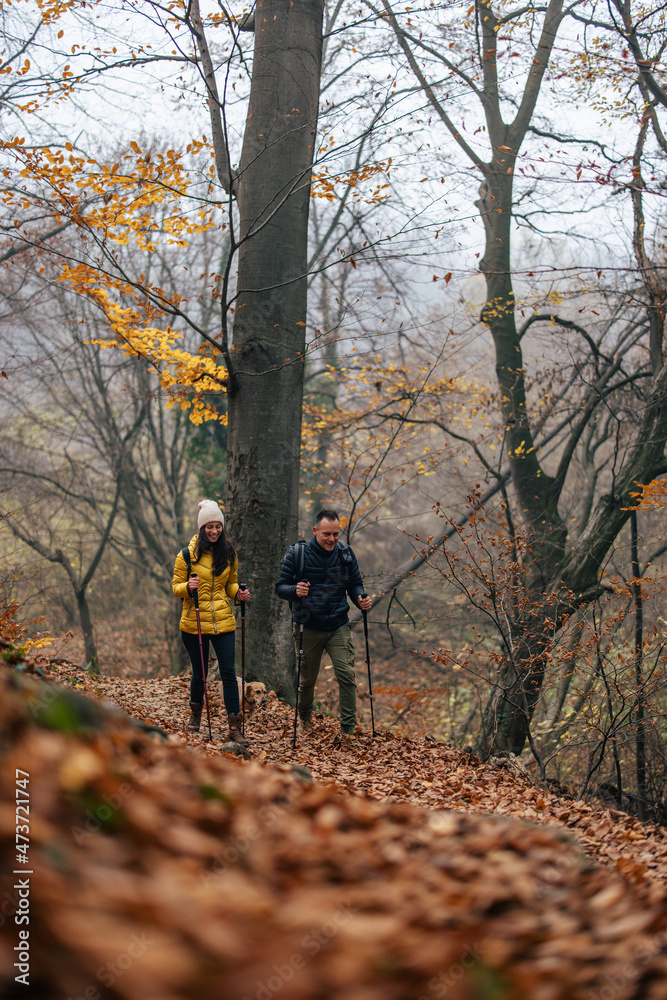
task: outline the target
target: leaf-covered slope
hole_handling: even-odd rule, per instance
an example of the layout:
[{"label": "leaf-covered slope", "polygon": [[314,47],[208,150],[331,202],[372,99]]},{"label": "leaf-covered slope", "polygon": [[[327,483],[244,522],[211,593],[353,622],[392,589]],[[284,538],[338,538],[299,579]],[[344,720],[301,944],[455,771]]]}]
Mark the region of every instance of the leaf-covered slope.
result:
[{"label": "leaf-covered slope", "polygon": [[[165,743],[148,736],[115,710],[92,706],[69,690],[2,672],[0,683],[2,873],[15,868],[15,768],[30,773],[30,986],[14,984],[16,876],[2,874],[5,919],[0,928],[0,973],[5,996],[142,1000],[272,1000],[419,1000],[423,998],[589,998],[613,983],[615,1000],[667,997],[666,911],[663,887],[634,871],[634,881],[589,859],[564,832],[509,816],[466,813],[464,796],[488,781],[492,769],[466,766],[456,751],[428,746],[431,785],[418,794],[441,794],[430,810],[409,802],[378,801],[355,785],[388,780],[383,772],[392,756],[406,769],[428,750],[421,742],[401,751],[398,740],[361,738],[350,748],[337,748],[334,740],[299,742],[299,761],[340,770],[338,784],[303,781],[289,762],[276,762],[271,741],[285,749],[289,712],[273,704],[265,711],[264,730],[277,726],[262,748],[267,760],[232,760],[210,746],[188,747],[175,735]],[[179,681],[163,682],[166,710],[183,715]],[[516,779],[497,771],[507,801],[520,789]],[[457,778],[456,800],[445,780],[445,772]],[[363,774],[354,770],[355,754],[365,755]],[[259,723],[252,722],[254,741],[259,748]],[[134,682],[138,701],[149,693]],[[407,796],[413,775],[404,774]]]},{"label": "leaf-covered slope", "polygon": [[[380,732],[373,738],[369,730],[357,736],[349,746],[340,745],[337,720],[317,716],[314,733],[298,736],[296,749],[292,751],[293,711],[275,699],[268,699],[246,727],[256,759],[307,766],[315,780],[334,782],[342,789],[366,794],[375,798],[409,802],[429,808],[511,815],[524,819],[556,825],[575,833],[585,851],[598,861],[617,867],[633,878],[651,877],[667,884],[667,829],[642,822],[624,812],[563,798],[534,783],[532,779],[481,761],[445,744]],[[211,686],[210,700],[215,743],[209,745],[204,713],[200,737],[187,734],[189,686],[182,677],[146,681],[106,678],[91,679],[80,673],[78,682],[111,699],[130,713],[181,737],[205,753],[218,753],[223,743],[220,716],[221,703],[217,684]]]}]

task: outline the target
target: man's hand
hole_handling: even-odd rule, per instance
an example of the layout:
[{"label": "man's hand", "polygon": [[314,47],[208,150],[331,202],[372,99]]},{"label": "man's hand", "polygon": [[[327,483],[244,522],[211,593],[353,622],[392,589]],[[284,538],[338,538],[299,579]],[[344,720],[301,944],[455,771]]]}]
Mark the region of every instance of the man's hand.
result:
[{"label": "man's hand", "polygon": [[296,585],[296,596],[300,598],[308,596],[310,585],[309,581],[299,581]]},{"label": "man's hand", "polygon": [[371,598],[366,595],[361,595],[358,600],[358,604],[359,608],[363,611],[367,611],[371,610],[372,606],[372,602]]}]

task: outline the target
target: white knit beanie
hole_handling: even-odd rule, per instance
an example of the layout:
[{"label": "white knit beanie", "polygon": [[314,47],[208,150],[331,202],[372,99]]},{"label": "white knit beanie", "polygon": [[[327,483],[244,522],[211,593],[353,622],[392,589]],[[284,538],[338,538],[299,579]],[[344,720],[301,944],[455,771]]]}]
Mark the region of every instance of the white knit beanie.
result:
[{"label": "white knit beanie", "polygon": [[198,513],[197,526],[199,530],[206,524],[214,522],[220,522],[224,528],[224,516],[218,505],[215,501],[208,499],[202,499],[198,505]]}]

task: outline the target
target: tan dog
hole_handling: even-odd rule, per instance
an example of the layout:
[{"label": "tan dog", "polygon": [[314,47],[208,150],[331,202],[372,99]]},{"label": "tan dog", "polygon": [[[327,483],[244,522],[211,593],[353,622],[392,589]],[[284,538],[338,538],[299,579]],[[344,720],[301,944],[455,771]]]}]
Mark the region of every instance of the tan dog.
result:
[{"label": "tan dog", "polygon": [[[245,697],[243,701],[242,709],[246,718],[250,719],[258,706],[262,703],[266,695],[266,687],[263,682],[253,681],[247,681],[245,684]],[[242,685],[241,678],[237,676],[237,681],[240,700],[242,696]]]}]

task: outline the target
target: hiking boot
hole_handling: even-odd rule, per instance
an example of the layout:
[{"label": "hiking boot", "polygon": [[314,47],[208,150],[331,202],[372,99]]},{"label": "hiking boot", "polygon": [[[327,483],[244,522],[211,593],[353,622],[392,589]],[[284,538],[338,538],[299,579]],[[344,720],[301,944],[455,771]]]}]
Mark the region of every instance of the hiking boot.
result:
[{"label": "hiking boot", "polygon": [[330,744],[332,748],[341,749],[351,748],[355,742],[355,734],[339,732],[333,735],[330,739]]},{"label": "hiking boot", "polygon": [[243,735],[242,729],[243,725],[243,716],[241,712],[235,714],[228,713],[229,735],[229,741],[234,742],[245,748],[250,746],[249,742]]},{"label": "hiking boot", "polygon": [[199,732],[200,728],[201,718],[203,703],[190,702],[191,715],[187,726],[187,730],[193,732]]},{"label": "hiking boot", "polygon": [[300,730],[304,734],[312,732],[313,726],[312,718],[310,716],[306,718],[299,718]]}]

